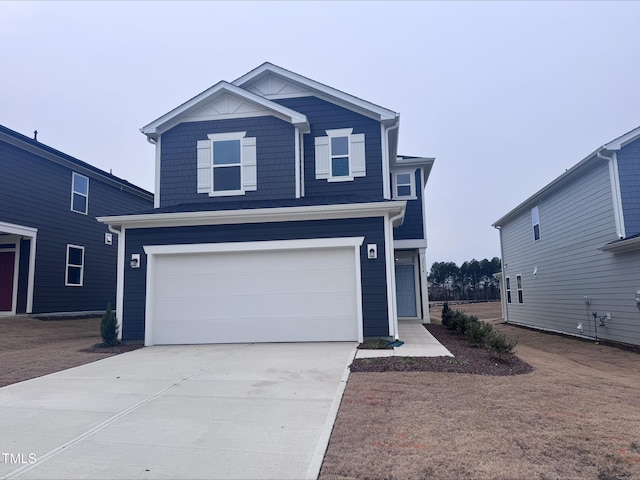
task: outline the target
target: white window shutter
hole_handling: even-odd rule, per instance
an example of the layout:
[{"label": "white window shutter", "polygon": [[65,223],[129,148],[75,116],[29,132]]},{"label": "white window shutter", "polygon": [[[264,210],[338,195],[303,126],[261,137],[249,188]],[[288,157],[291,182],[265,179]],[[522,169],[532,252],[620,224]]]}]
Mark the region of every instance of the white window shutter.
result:
[{"label": "white window shutter", "polygon": [[256,142],[256,137],[246,137],[242,139],[242,151],[243,189],[246,191],[253,191],[257,190],[257,165]]},{"label": "white window shutter", "polygon": [[197,193],[208,193],[211,191],[212,173],[212,164],[211,141],[207,140],[201,140],[197,142]]},{"label": "white window shutter", "polygon": [[329,137],[315,137],[315,167],[316,179],[328,179],[330,175],[330,154]]},{"label": "white window shutter", "polygon": [[361,177],[366,176],[365,140],[365,134],[352,134],[351,137],[351,170],[353,177]]}]

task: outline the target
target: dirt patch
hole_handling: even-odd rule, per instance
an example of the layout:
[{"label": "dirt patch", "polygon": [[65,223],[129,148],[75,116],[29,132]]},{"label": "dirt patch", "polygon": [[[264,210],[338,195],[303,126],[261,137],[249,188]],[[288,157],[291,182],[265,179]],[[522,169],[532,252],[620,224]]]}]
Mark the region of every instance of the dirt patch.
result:
[{"label": "dirt patch", "polygon": [[[515,352],[535,369],[528,375],[496,376],[425,372],[351,373],[320,475],[321,479],[428,479],[476,478],[485,479],[640,479],[640,356],[635,353],[579,340],[499,324],[494,327],[519,342]],[[482,304],[482,313],[469,304],[462,308],[468,313],[498,323],[500,307],[499,303],[492,305]]]},{"label": "dirt patch", "polygon": [[103,348],[94,348],[94,344],[101,342],[99,317],[50,321],[44,321],[28,317],[0,317],[0,387],[81,365],[137,348],[143,345],[123,345],[119,347]]}]

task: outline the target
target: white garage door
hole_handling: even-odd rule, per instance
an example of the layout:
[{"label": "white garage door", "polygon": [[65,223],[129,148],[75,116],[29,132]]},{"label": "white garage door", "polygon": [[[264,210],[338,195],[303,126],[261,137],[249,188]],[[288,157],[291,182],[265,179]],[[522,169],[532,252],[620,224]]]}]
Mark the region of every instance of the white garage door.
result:
[{"label": "white garage door", "polygon": [[[243,251],[218,251],[227,245],[234,249],[238,244],[215,245],[215,252],[164,253],[149,256],[148,303],[146,344],[174,344],[320,341],[357,341],[361,335],[360,321],[361,313],[358,248],[353,245],[318,248],[307,248],[308,242],[314,246],[316,241],[292,241],[291,245],[304,248],[280,248],[263,250],[271,244],[281,247],[290,242],[260,242],[261,250],[246,250],[256,244],[242,244]],[[155,249],[164,247],[146,247],[147,253]]]}]

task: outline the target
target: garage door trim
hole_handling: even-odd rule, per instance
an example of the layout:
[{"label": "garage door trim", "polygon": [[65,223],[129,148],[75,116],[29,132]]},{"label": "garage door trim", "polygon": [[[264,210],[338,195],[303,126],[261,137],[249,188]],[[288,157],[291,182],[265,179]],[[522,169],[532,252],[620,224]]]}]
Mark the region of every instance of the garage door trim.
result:
[{"label": "garage door trim", "polygon": [[160,245],[149,245],[143,247],[147,257],[147,270],[146,274],[147,286],[145,309],[145,346],[154,345],[153,333],[155,274],[155,264],[159,256],[165,255],[199,253],[245,252],[262,252],[278,250],[313,249],[324,248],[353,247],[355,263],[356,303],[358,341],[363,342],[362,299],[360,257],[360,247],[364,241],[364,237],[341,237],[339,238],[283,240],[250,242],[184,244]]}]

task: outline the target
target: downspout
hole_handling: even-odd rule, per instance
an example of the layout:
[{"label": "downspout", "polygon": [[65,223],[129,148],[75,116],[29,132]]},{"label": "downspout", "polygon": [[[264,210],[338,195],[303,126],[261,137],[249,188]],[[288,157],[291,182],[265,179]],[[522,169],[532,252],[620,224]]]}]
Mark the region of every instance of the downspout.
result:
[{"label": "downspout", "polygon": [[155,180],[154,184],[155,188],[154,197],[154,208],[160,208],[160,169],[161,161],[160,163],[161,149],[161,137],[155,140],[150,137],[147,137],[147,141],[156,147],[155,154]]},{"label": "downspout", "polygon": [[504,261],[504,250],[502,236],[502,232],[501,227],[497,225],[492,225],[497,229],[499,233],[500,244],[501,264],[501,268],[502,278],[500,282],[501,303],[502,315],[504,321],[508,323],[507,299],[506,298],[506,265]]},{"label": "downspout", "polygon": [[391,282],[387,289],[390,302],[389,310],[391,333],[395,340],[399,340],[397,305],[396,289],[395,266],[395,249],[393,245],[393,226],[394,222],[400,219],[404,216],[405,212],[404,211],[388,219],[389,230],[386,241],[387,245],[387,254],[389,269],[389,274]]},{"label": "downspout", "polygon": [[596,153],[598,158],[608,161],[610,179],[613,201],[615,223],[616,225],[616,233],[619,239],[622,239],[626,237],[626,232],[624,224],[624,217],[620,189],[619,177],[617,165],[617,156],[615,152],[611,152],[611,157],[604,156],[601,150]]},{"label": "downspout", "polygon": [[382,124],[383,133],[382,138],[383,146],[382,144],[383,160],[383,198],[387,199],[391,199],[390,176],[391,153],[389,150],[389,132],[390,132],[399,128],[399,119],[397,116],[396,119],[395,124],[389,127],[386,127]]},{"label": "downspout", "polygon": [[117,272],[116,297],[116,316],[118,331],[118,339],[122,340],[123,299],[124,297],[124,271],[125,267],[124,262],[125,258],[125,242],[124,227],[120,231],[111,225],[108,225],[108,230],[118,236]]}]

